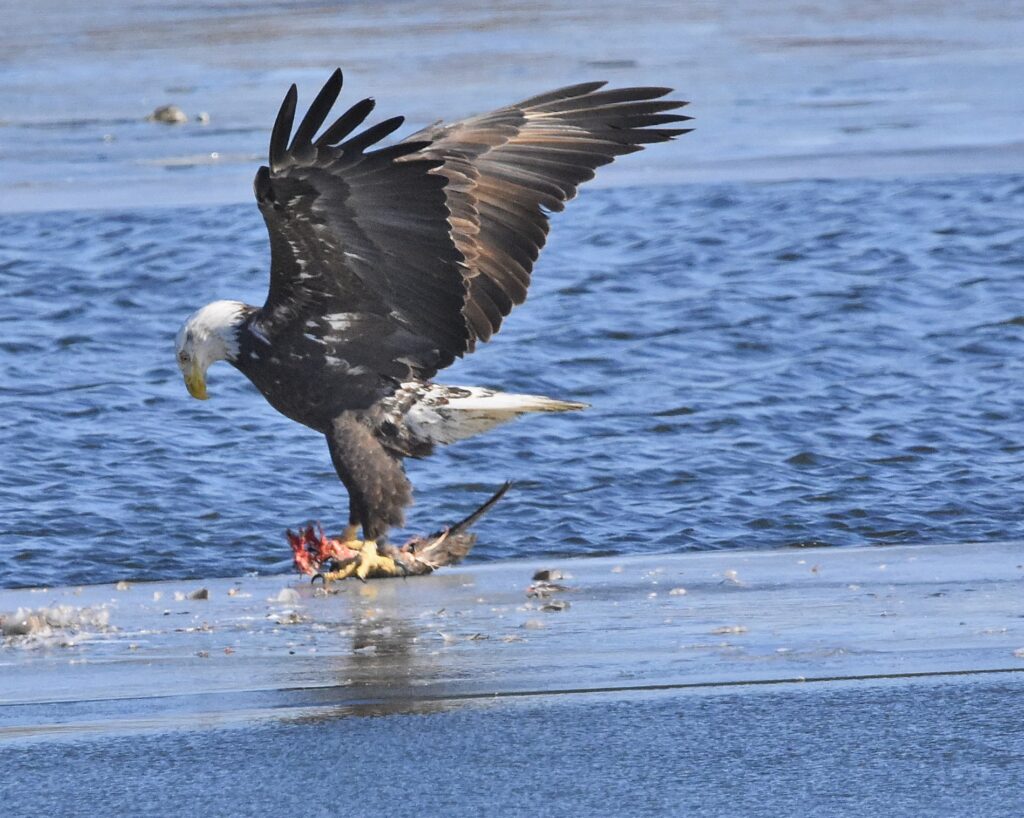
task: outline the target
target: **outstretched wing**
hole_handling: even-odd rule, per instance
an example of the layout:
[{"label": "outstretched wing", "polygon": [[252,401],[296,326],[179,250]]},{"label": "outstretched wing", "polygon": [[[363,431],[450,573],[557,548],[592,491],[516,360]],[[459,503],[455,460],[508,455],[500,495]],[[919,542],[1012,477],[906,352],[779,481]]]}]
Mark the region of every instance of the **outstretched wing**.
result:
[{"label": "outstretched wing", "polygon": [[338,69],[321,90],[292,136],[297,94],[294,84],[285,97],[271,135],[269,166],[258,171],[253,188],[270,235],[272,262],[270,292],[254,323],[257,332],[273,342],[293,342],[296,350],[315,344],[323,356],[344,357],[343,371],[387,376],[400,380],[412,375],[427,378],[496,332],[513,306],[525,301],[533,265],[546,240],[549,211],[559,211],[598,167],[617,157],[690,130],[660,127],[690,118],[669,112],[687,103],[662,99],[669,88],[636,88],[602,91],[603,83],[590,83],[561,89],[451,124],[433,126],[391,147],[368,150],[402,125],[399,116],[352,135],[374,107],[372,99],[355,104],[315,139],[340,92],[343,77]]},{"label": "outstretched wing", "polygon": [[268,297],[255,322],[256,331],[272,343],[305,348],[315,343],[324,355],[344,355],[346,370],[403,378],[413,374],[428,377],[466,350],[469,333],[462,313],[467,289],[462,255],[451,236],[444,178],[432,172],[442,161],[424,153],[425,141],[408,141],[389,147],[367,150],[401,126],[402,118],[390,119],[351,135],[375,106],[370,98],[355,104],[313,141],[341,91],[342,75],[338,69],[324,86],[290,139],[298,97],[294,84],[284,99],[270,138],[269,167],[260,167],[253,188],[271,238],[271,279]]},{"label": "outstretched wing", "polygon": [[574,197],[579,185],[595,176],[595,169],[618,156],[640,150],[645,144],[664,141],[692,129],[660,127],[691,119],[671,112],[688,103],[661,99],[672,89],[647,87],[601,90],[606,83],[594,82],[559,89],[492,112],[453,123],[434,125],[408,138],[404,144],[430,141],[417,155],[440,160],[442,164],[433,172],[446,178],[454,244],[466,261],[469,294],[463,310],[470,330],[468,349],[472,349],[477,339],[488,341],[514,306],[525,301],[534,262],[545,243],[549,226],[546,211],[562,211],[565,202]]}]

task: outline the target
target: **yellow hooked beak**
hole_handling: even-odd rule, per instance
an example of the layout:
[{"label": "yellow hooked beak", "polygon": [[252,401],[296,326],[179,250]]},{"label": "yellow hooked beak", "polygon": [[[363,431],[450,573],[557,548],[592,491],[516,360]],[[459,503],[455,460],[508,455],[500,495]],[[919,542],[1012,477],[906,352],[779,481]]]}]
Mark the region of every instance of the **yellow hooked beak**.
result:
[{"label": "yellow hooked beak", "polygon": [[203,373],[199,367],[193,362],[188,368],[184,374],[185,383],[189,393],[194,399],[204,400],[208,399],[206,384]]}]

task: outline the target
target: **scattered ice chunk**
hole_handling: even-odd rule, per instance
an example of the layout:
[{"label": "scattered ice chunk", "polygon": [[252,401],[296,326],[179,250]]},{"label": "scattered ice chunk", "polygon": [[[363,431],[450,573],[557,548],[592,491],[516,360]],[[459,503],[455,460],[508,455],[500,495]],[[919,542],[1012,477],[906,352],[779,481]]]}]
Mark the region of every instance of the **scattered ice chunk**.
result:
[{"label": "scattered ice chunk", "polygon": [[285,587],[287,588],[282,588],[276,596],[268,599],[269,602],[289,604],[293,604],[298,602],[300,598],[298,593],[294,589]]},{"label": "scattered ice chunk", "polygon": [[131,587],[130,583],[125,580],[121,580],[115,584],[115,590],[120,591],[128,591]]},{"label": "scattered ice chunk", "polygon": [[616,574],[623,573],[625,568],[621,565],[617,565],[611,568],[611,572]]},{"label": "scattered ice chunk", "polygon": [[487,640],[491,637],[483,633],[477,632],[464,637],[454,634],[441,631],[437,631],[446,645],[456,643],[462,641],[478,641]]},{"label": "scattered ice chunk", "polygon": [[543,621],[535,619],[524,621],[524,623],[521,626],[522,628],[531,630],[538,629],[542,629],[546,627],[545,623]]},{"label": "scattered ice chunk", "polygon": [[568,586],[553,582],[541,580],[527,587],[526,592],[527,597],[532,598],[547,598],[553,594],[571,590]]},{"label": "scattered ice chunk", "polygon": [[282,611],[271,613],[267,615],[267,619],[273,621],[279,625],[290,625],[299,624],[307,620],[305,617],[297,611],[291,609],[287,609]]},{"label": "scattered ice chunk", "polygon": [[145,118],[149,121],[159,122],[169,124],[181,124],[188,121],[188,117],[182,109],[176,105],[170,104],[158,107]]},{"label": "scattered ice chunk", "polygon": [[1017,649],[1013,651],[1013,655],[1018,658],[1024,659],[1024,647]]},{"label": "scattered ice chunk", "polygon": [[161,591],[154,591],[152,597],[153,601],[158,601],[162,598],[163,594]]},{"label": "scattered ice chunk", "polygon": [[206,633],[211,632],[215,629],[208,623],[204,622],[197,626],[192,626],[179,628],[175,628],[175,632],[182,633],[192,633],[199,632]]},{"label": "scattered ice chunk", "polygon": [[687,592],[685,588],[681,587],[677,587],[672,589],[667,593],[672,596],[678,596],[685,595]]},{"label": "scattered ice chunk", "polygon": [[740,625],[734,625],[730,626],[722,626],[713,629],[710,633],[714,635],[739,634],[745,633],[748,631],[747,627]]}]

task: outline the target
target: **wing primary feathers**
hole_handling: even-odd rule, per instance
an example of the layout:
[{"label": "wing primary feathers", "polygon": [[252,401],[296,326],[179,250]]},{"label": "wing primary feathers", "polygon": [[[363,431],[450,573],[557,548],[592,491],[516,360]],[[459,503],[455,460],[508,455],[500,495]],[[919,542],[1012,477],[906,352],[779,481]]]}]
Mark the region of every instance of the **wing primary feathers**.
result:
[{"label": "wing primary feathers", "polygon": [[341,141],[363,122],[377,104],[373,98],[366,98],[355,104],[337,119],[321,136],[315,143],[317,147],[329,146],[334,145]]},{"label": "wing primary feathers", "polygon": [[297,85],[292,84],[283,101],[272,130],[269,152],[269,162],[271,169],[275,171],[285,166],[287,155],[287,146],[293,123],[297,101]]},{"label": "wing primary feathers", "polygon": [[[630,87],[628,88],[617,88],[578,96],[563,98],[558,98],[545,103],[533,103],[530,107],[536,110],[549,111],[566,111],[575,109],[579,107],[594,108],[619,103],[633,103],[641,101],[659,99],[674,90],[666,87]],[[686,103],[672,102],[675,107]]]},{"label": "wing primary feathers", "polygon": [[298,127],[292,140],[289,152],[296,154],[304,153],[312,144],[312,139],[316,132],[322,125],[339,96],[343,82],[342,70],[338,68],[326,82],[309,108]]},{"label": "wing primary feathers", "polygon": [[557,114],[559,119],[593,119],[602,117],[653,114],[676,109],[682,107],[678,101],[672,100],[650,100],[636,101],[626,100],[613,103],[609,102],[590,104],[591,98],[578,101],[582,104],[570,109],[558,109],[552,112]]},{"label": "wing primary feathers", "polygon": [[558,89],[524,100],[513,107],[522,109],[545,104],[555,100],[564,100],[593,93],[606,85],[607,81],[597,81],[568,86]]},{"label": "wing primary feathers", "polygon": [[401,116],[388,119],[368,128],[340,145],[341,149],[346,152],[361,152],[367,147],[381,140],[399,128],[404,122],[405,118]]},{"label": "wing primary feathers", "polygon": [[[417,142],[406,142],[404,141],[399,143],[367,152],[367,156],[375,157],[379,159],[388,161],[402,157],[412,153],[416,153],[426,148],[431,144],[429,141]],[[432,162],[433,166],[440,166],[444,163],[439,160],[425,160]]]},{"label": "wing primary feathers", "polygon": [[639,150],[643,144],[647,144],[661,142],[669,140],[677,136],[691,132],[695,129],[690,128],[676,129],[649,129],[641,128],[630,132],[629,139],[635,150]]}]

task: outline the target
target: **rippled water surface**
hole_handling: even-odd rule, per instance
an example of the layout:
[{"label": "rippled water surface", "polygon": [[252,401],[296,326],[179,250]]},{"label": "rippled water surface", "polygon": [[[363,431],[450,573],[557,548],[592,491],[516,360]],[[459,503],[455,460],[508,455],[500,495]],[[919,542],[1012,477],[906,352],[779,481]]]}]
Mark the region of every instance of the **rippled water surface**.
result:
[{"label": "rippled water surface", "polygon": [[[585,400],[594,408],[568,416],[530,418],[409,465],[419,500],[410,515],[410,530],[432,529],[466,511],[506,477],[518,481],[515,490],[481,523],[475,558],[797,545],[998,540],[1024,537],[1024,177],[968,176],[933,180],[804,182],[589,190],[557,222],[527,305],[516,311],[498,339],[438,378]],[[0,586],[287,570],[283,528],[313,517],[337,527],[348,506],[320,437],[276,415],[241,375],[223,363],[210,371],[210,402],[189,400],[173,360],[173,334],[188,311],[216,297],[239,297],[259,305],[265,293],[266,237],[255,206],[13,215],[0,217]]]}]

